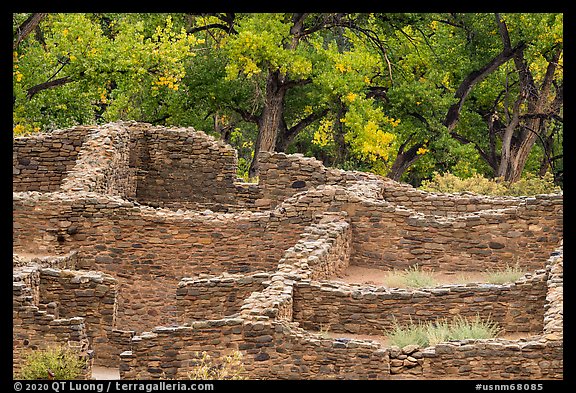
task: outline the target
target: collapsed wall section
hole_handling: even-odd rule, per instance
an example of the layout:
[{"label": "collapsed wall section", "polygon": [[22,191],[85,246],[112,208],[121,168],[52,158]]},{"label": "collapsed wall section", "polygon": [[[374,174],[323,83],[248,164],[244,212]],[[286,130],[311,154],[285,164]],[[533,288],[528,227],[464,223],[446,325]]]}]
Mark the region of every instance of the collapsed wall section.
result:
[{"label": "collapsed wall section", "polygon": [[57,315],[62,318],[72,318],[78,316],[83,317],[86,328],[86,334],[95,355],[95,364],[99,365],[116,363],[119,352],[115,346],[110,344],[109,336],[115,324],[116,310],[117,286],[116,280],[111,276],[97,272],[66,270],[50,268],[40,268],[40,304],[51,304],[57,311]]},{"label": "collapsed wall section", "polygon": [[12,323],[13,336],[13,373],[17,376],[28,354],[35,350],[44,350],[54,346],[65,346],[77,352],[80,357],[87,361],[82,375],[85,379],[91,377],[92,364],[89,339],[88,339],[85,321],[83,317],[76,316],[68,318],[59,318],[57,304],[40,304],[40,266],[34,266],[17,268],[14,273],[12,309],[13,313]]}]

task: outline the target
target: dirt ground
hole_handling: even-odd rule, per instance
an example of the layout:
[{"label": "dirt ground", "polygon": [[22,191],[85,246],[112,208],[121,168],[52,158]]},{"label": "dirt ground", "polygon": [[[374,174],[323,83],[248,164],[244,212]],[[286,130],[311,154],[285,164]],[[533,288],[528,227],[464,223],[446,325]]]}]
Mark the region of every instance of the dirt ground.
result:
[{"label": "dirt ground", "polygon": [[[387,286],[388,283],[387,278],[391,271],[357,266],[349,266],[343,274],[330,278],[333,280],[347,283],[364,284],[379,286]],[[484,272],[454,272],[432,271],[430,273],[438,285],[452,284],[479,283],[485,282]]]}]

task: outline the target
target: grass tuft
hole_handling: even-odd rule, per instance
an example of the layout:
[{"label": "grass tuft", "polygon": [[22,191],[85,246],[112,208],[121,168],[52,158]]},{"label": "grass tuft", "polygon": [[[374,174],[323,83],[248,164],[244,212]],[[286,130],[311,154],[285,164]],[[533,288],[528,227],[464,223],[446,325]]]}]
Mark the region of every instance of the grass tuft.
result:
[{"label": "grass tuft", "polygon": [[389,273],[386,279],[387,286],[401,288],[415,288],[432,287],[436,285],[436,281],[430,272],[424,271],[417,264],[401,271],[395,270],[393,272]]},{"label": "grass tuft", "polygon": [[505,268],[497,270],[488,270],[485,275],[487,283],[494,284],[498,284],[511,283],[516,281],[525,274],[517,263],[514,267],[507,264]]},{"label": "grass tuft", "polygon": [[489,319],[483,321],[478,315],[473,319],[467,319],[458,315],[449,321],[444,318],[433,322],[421,322],[415,323],[411,320],[409,324],[405,326],[400,326],[395,320],[392,329],[386,332],[391,344],[401,347],[411,344],[415,344],[424,347],[451,340],[476,339],[482,339],[495,338],[499,333],[500,329],[497,324]]}]

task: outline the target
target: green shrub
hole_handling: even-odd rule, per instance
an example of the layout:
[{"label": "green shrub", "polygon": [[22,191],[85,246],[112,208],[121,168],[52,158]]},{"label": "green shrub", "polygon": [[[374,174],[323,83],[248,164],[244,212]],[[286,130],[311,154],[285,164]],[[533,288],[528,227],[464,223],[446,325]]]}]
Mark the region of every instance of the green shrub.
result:
[{"label": "green shrub", "polygon": [[407,326],[399,326],[395,320],[393,328],[386,332],[386,334],[391,344],[401,347],[411,344],[415,344],[424,347],[437,344],[441,342],[452,340],[475,339],[482,339],[493,338],[497,336],[500,330],[497,324],[489,319],[483,321],[478,315],[473,319],[467,319],[460,316],[456,316],[450,321],[444,319],[440,319],[434,322],[430,322],[424,323],[420,321],[416,324],[411,321]]},{"label": "green shrub", "polygon": [[560,191],[560,187],[554,185],[552,174],[547,173],[541,178],[535,175],[528,173],[519,181],[512,183],[504,181],[500,178],[490,179],[484,177],[478,174],[473,174],[471,177],[462,179],[450,173],[439,174],[435,173],[432,179],[423,181],[420,189],[431,192],[445,193],[472,192],[478,194],[496,196],[531,196],[539,194],[543,194],[556,193]]},{"label": "green shrub", "polygon": [[484,321],[477,315],[472,321],[459,316],[455,317],[450,325],[448,337],[449,340],[478,339],[487,339],[496,337],[500,330],[497,324],[489,319]]},{"label": "green shrub", "polygon": [[215,364],[205,350],[197,363],[187,377],[193,380],[241,380],[246,378],[241,375],[243,373],[244,369],[242,361],[242,355],[239,351],[235,351],[230,355],[224,356],[219,364]]},{"label": "green shrub", "polygon": [[19,374],[17,378],[28,380],[44,380],[48,379],[63,380],[69,380],[76,379],[81,376],[86,365],[86,360],[79,357],[78,353],[71,348],[64,346],[55,346],[44,350],[37,350],[30,353],[26,356]]}]

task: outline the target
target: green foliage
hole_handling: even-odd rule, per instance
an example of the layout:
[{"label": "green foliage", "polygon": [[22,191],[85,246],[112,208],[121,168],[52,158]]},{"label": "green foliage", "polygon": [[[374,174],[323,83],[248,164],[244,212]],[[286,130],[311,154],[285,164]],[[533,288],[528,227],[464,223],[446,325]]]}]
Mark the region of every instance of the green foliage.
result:
[{"label": "green foliage", "polygon": [[[81,123],[86,124],[124,119],[151,121],[162,115],[162,110],[181,87],[180,83],[185,74],[186,64],[197,54],[192,50],[204,41],[175,27],[170,15],[147,36],[146,31],[152,30],[146,24],[148,16],[143,14],[136,22],[133,14],[116,14],[107,17],[108,22],[103,23],[103,15],[57,13],[48,15],[41,25],[45,44],[38,43],[31,34],[20,46],[14,54],[14,134],[30,131],[47,130]],[[27,94],[29,89],[48,81],[65,77],[67,82],[57,87],[39,91],[31,97]]]},{"label": "green foliage", "polygon": [[70,348],[63,346],[58,347],[51,347],[47,349],[33,351],[27,355],[24,361],[18,377],[19,379],[34,380],[42,380],[49,379],[49,372],[53,373],[52,379],[59,380],[69,380],[78,378],[82,374],[83,370],[86,365],[86,361],[80,358],[77,352]]},{"label": "green foliage", "polygon": [[[279,73],[289,85],[281,113],[287,129],[311,115],[327,112],[302,128],[285,151],[313,155],[330,165],[387,175],[400,151],[419,146],[417,156],[400,179],[416,186],[436,172],[449,172],[461,178],[493,177],[494,167],[485,160],[493,148],[498,157],[501,131],[489,134],[488,114],[493,113],[500,119],[509,119],[520,86],[513,61],[504,64],[475,86],[462,107],[457,126],[450,134],[443,123],[459,84],[472,72],[481,68],[503,50],[494,13],[420,13],[308,14],[302,21],[305,34],[293,37],[294,13],[235,13],[231,29],[203,27],[223,25],[222,14],[145,13],[51,13],[39,24],[40,35],[33,33],[23,40],[13,55],[13,136],[81,124],[98,124],[118,120],[135,120],[165,125],[191,126],[227,140],[238,150],[242,165],[251,161],[258,130],[257,120],[266,100],[266,79],[273,73]],[[537,85],[542,82],[551,53],[563,44],[563,15],[551,13],[514,13],[501,15],[509,29],[513,47],[521,40],[527,43],[524,56]],[[556,137],[539,139],[529,156],[524,173],[537,174],[543,162],[562,155],[562,121],[548,121],[549,132]],[[30,90],[44,83],[64,79],[65,83],[28,95]],[[549,97],[562,85],[562,56]],[[13,32],[30,14],[13,13]],[[531,179],[516,192],[540,192]],[[553,172],[561,175],[562,162],[556,158]],[[524,103],[520,115],[528,109]]]},{"label": "green foliage", "polygon": [[547,194],[560,192],[560,188],[554,185],[553,176],[548,172],[541,178],[528,172],[522,179],[517,182],[512,183],[503,181],[500,179],[488,179],[478,173],[463,179],[450,173],[439,174],[435,173],[432,179],[423,181],[421,189],[426,191],[444,193],[470,192],[478,194],[498,196],[531,196],[539,194]]},{"label": "green foliage", "polygon": [[223,356],[218,364],[215,363],[207,352],[203,351],[199,360],[188,375],[189,379],[194,380],[242,380],[246,378],[242,375],[244,369],[242,361],[242,355],[238,350],[229,355]]},{"label": "green foliage", "polygon": [[455,316],[452,320],[440,319],[434,322],[420,322],[416,323],[412,322],[405,326],[401,326],[395,321],[393,328],[386,333],[389,339],[391,344],[401,347],[411,344],[415,344],[424,347],[451,340],[478,339],[484,339],[495,338],[499,333],[500,329],[498,325],[489,318],[484,321],[477,315],[474,319],[469,319],[459,316]]}]

